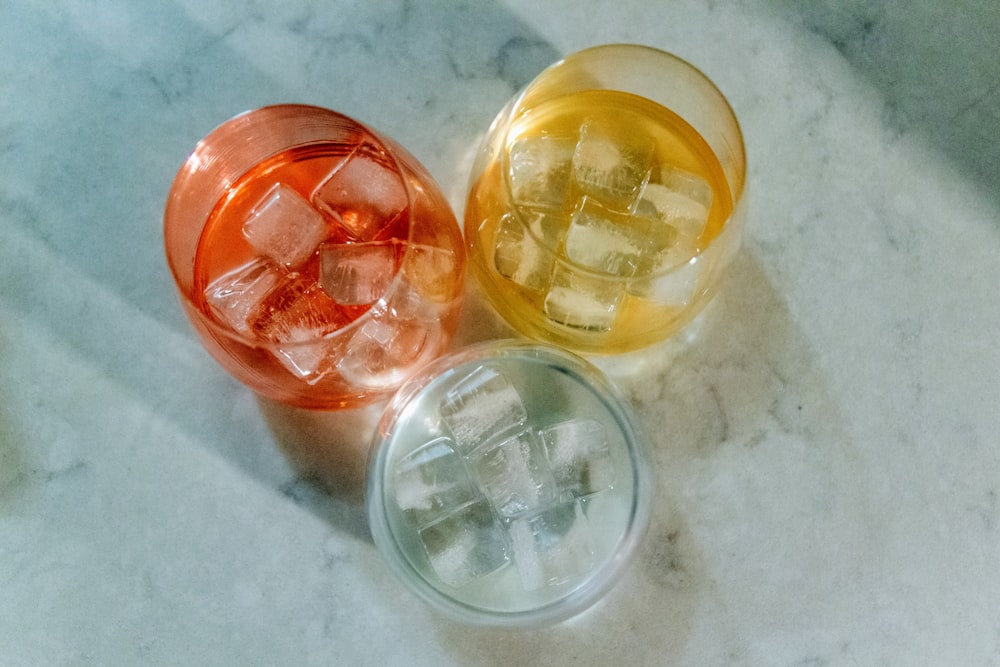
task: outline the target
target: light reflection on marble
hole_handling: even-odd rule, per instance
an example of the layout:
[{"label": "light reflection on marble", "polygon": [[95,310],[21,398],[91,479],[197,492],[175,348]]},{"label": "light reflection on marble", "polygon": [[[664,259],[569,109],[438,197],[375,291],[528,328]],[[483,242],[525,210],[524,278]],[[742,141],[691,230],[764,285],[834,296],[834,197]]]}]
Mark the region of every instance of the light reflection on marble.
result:
[{"label": "light reflection on marble", "polygon": [[[1000,664],[1000,369],[998,278],[1000,271],[1000,101],[994,40],[1000,29],[998,4],[982,0],[950,12],[942,3],[648,2],[306,2],[14,2],[0,25],[0,664],[778,664]],[[456,626],[430,614],[391,580],[367,536],[358,484],[370,411],[341,418],[291,411],[256,399],[217,368],[200,348],[175,301],[160,247],[160,216],[172,175],[200,136],[238,111],[275,102],[311,102],[356,116],[397,139],[428,166],[460,213],[471,151],[501,105],[546,64],[577,48],[610,41],[639,41],[677,53],[704,69],[727,94],[744,125],[751,165],[747,240],[717,300],[684,335],[637,354],[595,360],[624,389],[653,445],[658,494],[650,534],[622,585],[587,614],[554,628],[516,633]],[[456,345],[511,334],[473,290]],[[305,446],[318,439],[328,456]]]}]

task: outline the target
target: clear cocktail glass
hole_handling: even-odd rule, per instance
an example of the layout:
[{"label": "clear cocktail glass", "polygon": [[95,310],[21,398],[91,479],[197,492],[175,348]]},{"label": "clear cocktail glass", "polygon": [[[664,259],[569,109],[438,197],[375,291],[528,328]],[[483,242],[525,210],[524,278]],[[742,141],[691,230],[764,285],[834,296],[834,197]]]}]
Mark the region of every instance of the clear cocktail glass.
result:
[{"label": "clear cocktail glass", "polygon": [[469,346],[431,362],[405,384],[390,401],[378,426],[369,461],[366,494],[369,522],[376,545],[392,571],[407,587],[436,610],[458,621],[486,625],[529,627],[558,622],[581,613],[603,597],[625,571],[645,533],[652,503],[653,482],[646,446],[624,397],[595,366],[557,346],[521,340],[500,340]]}]

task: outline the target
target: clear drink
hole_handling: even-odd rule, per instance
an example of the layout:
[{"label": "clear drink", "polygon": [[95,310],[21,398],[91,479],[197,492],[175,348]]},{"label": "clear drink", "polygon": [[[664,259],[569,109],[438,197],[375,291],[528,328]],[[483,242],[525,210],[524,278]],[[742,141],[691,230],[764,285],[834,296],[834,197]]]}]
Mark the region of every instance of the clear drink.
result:
[{"label": "clear drink", "polygon": [[375,541],[394,569],[424,599],[463,621],[520,626],[570,617],[592,603],[613,583],[645,528],[651,489],[644,452],[624,406],[598,371],[575,356],[549,346],[505,341],[476,345],[437,361],[401,389],[386,411],[369,473],[368,506]]},{"label": "clear drink", "polygon": [[503,316],[522,333],[586,352],[617,352],[638,348],[670,335],[690,320],[717,290],[721,273],[739,246],[743,217],[741,208],[745,162],[738,124],[721,94],[698,71],[668,54],[643,47],[618,45],[591,49],[569,57],[541,74],[494,122],[474,169],[465,214],[465,233],[471,264],[489,299]]},{"label": "clear drink", "polygon": [[227,370],[257,392],[286,403],[313,408],[355,407],[388,395],[417,368],[442,353],[455,329],[461,298],[464,255],[459,229],[450,208],[427,172],[401,148],[341,114],[313,107],[286,105],[261,109],[230,120],[203,140],[180,171],[172,189],[165,217],[166,252],[186,311],[208,350]]}]

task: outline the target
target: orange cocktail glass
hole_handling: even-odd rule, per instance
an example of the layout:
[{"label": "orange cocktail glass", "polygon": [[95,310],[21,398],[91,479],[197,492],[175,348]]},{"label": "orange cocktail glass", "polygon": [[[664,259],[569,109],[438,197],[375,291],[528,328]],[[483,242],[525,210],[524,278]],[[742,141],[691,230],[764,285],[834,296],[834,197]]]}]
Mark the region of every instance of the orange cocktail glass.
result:
[{"label": "orange cocktail glass", "polygon": [[208,351],[227,371],[257,393],[280,402],[307,408],[334,409],[360,406],[388,396],[422,364],[444,352],[456,327],[461,301],[465,258],[461,233],[449,205],[423,165],[392,140],[337,112],[305,105],[278,105],[247,112],[222,124],[201,141],[178,172],[169,195],[164,218],[165,251],[187,315]]}]

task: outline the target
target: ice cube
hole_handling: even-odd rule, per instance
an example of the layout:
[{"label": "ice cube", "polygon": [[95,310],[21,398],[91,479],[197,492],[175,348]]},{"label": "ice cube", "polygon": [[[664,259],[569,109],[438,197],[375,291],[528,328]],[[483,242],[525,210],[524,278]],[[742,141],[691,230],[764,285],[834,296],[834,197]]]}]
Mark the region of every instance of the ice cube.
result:
[{"label": "ice cube", "polygon": [[452,250],[422,244],[408,243],[403,246],[403,256],[401,270],[411,288],[425,299],[438,304],[450,302],[458,296],[461,288],[462,280],[457,274],[458,268],[458,259]]},{"label": "ice cube", "polygon": [[587,418],[578,418],[544,428],[539,433],[548,463],[560,494],[576,497],[586,496],[610,488],[614,483],[616,471],[610,452],[605,428],[601,422]]},{"label": "ice cube", "polygon": [[706,210],[710,209],[713,199],[713,190],[707,181],[699,175],[669,164],[662,164],[657,171],[654,182],[662,184],[671,191],[675,192],[702,206]]},{"label": "ice cube", "polygon": [[480,366],[451,389],[444,398],[440,406],[441,417],[452,433],[461,449],[467,452],[482,444],[519,430],[527,422],[527,414],[519,394],[507,376],[498,370],[489,366]]},{"label": "ice cube", "polygon": [[297,267],[312,255],[327,234],[326,226],[323,216],[292,188],[279,183],[272,187],[255,207],[243,224],[243,234],[255,250],[289,267]]},{"label": "ice cube", "polygon": [[499,514],[504,517],[513,517],[556,500],[555,485],[542,448],[532,430],[526,429],[501,442],[480,448],[471,455],[470,462],[476,473],[482,488]]},{"label": "ice cube", "polygon": [[432,341],[439,339],[433,329],[434,323],[407,319],[395,319],[380,312],[364,323],[352,337],[343,355],[335,367],[347,381],[361,387],[378,390],[396,386],[408,377],[434,353]]},{"label": "ice cube", "polygon": [[336,302],[347,305],[361,305],[373,303],[385,293],[396,273],[396,261],[398,246],[396,241],[375,241],[343,244],[323,244],[320,249],[320,282],[324,290]]},{"label": "ice cube", "polygon": [[644,218],[628,215],[616,214],[608,210],[589,197],[584,197],[569,226],[565,242],[565,255],[572,262],[596,271],[624,278],[634,275],[642,260],[648,243],[649,222]]},{"label": "ice cube", "polygon": [[435,523],[428,525],[419,531],[421,541],[430,563],[437,577],[448,586],[458,588],[498,570],[510,561],[510,548],[507,535],[493,514],[488,503],[483,499],[464,506]]},{"label": "ice cube", "polygon": [[261,339],[276,343],[296,343],[314,340],[331,333],[347,323],[349,319],[343,310],[313,281],[298,273],[290,273],[279,282],[256,306],[247,318],[250,331]]},{"label": "ice cube", "polygon": [[692,302],[699,292],[705,261],[703,256],[696,256],[679,265],[674,265],[666,261],[660,269],[632,281],[629,286],[630,293],[652,300],[667,306],[682,307]]},{"label": "ice cube", "polygon": [[652,218],[677,229],[683,236],[697,239],[702,233],[707,223],[712,199],[712,191],[708,183],[696,175],[673,168],[662,168],[656,182],[651,181],[646,185],[636,209],[639,214]]},{"label": "ice cube", "polygon": [[293,272],[283,277],[251,311],[246,320],[249,334],[268,342],[278,344],[274,351],[276,359],[297,377],[311,384],[317,382],[331,370],[332,359],[336,356],[337,342],[324,338],[350,321],[349,316],[323,292],[319,285],[299,274]]},{"label": "ice cube", "polygon": [[329,374],[333,369],[333,362],[339,356],[338,352],[340,348],[339,341],[323,339],[313,341],[291,344],[286,344],[276,349],[274,353],[279,362],[294,375],[308,384],[314,385]]},{"label": "ice cube", "polygon": [[513,215],[503,216],[498,227],[494,253],[494,263],[500,274],[525,288],[535,291],[540,291],[546,288],[550,281],[555,258],[554,251],[559,245],[568,223],[563,217],[546,213],[525,211],[524,213],[529,216],[528,229],[523,226],[520,219]]},{"label": "ice cube", "polygon": [[441,437],[423,445],[400,460],[395,467],[395,495],[400,508],[415,527],[420,528],[436,521],[460,507],[476,499],[478,492],[471,479],[461,456],[455,451],[454,444],[449,438]]},{"label": "ice cube", "polygon": [[588,522],[578,501],[574,500],[550,506],[536,513],[512,520],[508,530],[512,547],[512,555],[524,589],[531,591],[572,582],[587,574],[594,566],[594,539]]},{"label": "ice cube", "polygon": [[569,199],[570,177],[576,139],[546,135],[520,138],[511,146],[509,154],[509,172],[512,197],[517,206],[559,209],[565,208]]},{"label": "ice cube", "polygon": [[[676,228],[657,219],[646,219],[644,246],[642,254],[637,263],[633,276],[641,276],[649,273],[661,265],[667,256],[673,257],[678,256],[682,249],[692,253],[694,248],[693,243],[688,243]],[[691,254],[687,254],[680,261],[690,258]]]},{"label": "ice cube", "polygon": [[206,289],[204,295],[213,315],[222,323],[227,324],[234,330],[243,334],[251,333],[248,319],[250,315],[271,289],[286,275],[271,259],[260,257],[216,279]]},{"label": "ice cube", "polygon": [[581,128],[579,140],[575,148],[572,165],[573,177],[581,194],[597,198],[606,208],[624,213],[632,211],[639,195],[647,181],[653,166],[652,158],[654,147],[652,141],[643,136],[628,135],[621,129],[588,120]]},{"label": "ice cube", "polygon": [[698,236],[663,222],[653,221],[650,226],[650,243],[646,263],[650,272],[659,273],[678,267],[685,264],[698,254],[699,240]]},{"label": "ice cube", "polygon": [[617,316],[620,303],[624,293],[624,286],[620,279],[586,272],[558,261],[554,272],[552,283],[543,303],[543,309],[547,317],[552,321],[570,328],[598,332],[610,331]]},{"label": "ice cube", "polygon": [[408,196],[401,176],[379,150],[370,146],[361,146],[324,179],[312,193],[311,199],[315,206],[340,224],[352,239],[364,241],[376,239],[381,231],[402,215],[407,206]]},{"label": "ice cube", "polygon": [[629,293],[666,305],[682,307],[690,303],[697,295],[710,252],[700,253],[703,233],[707,222],[712,193],[707,183],[698,176],[672,168],[663,168],[656,179],[672,184],[649,183],[637,209],[637,215],[646,215],[650,220],[650,245],[646,261],[629,286]]},{"label": "ice cube", "polygon": [[398,281],[383,303],[388,317],[417,322],[425,322],[429,327],[438,324],[442,315],[446,312],[446,305],[429,299],[412,283],[408,280],[404,279]]}]

